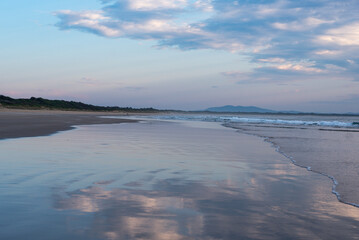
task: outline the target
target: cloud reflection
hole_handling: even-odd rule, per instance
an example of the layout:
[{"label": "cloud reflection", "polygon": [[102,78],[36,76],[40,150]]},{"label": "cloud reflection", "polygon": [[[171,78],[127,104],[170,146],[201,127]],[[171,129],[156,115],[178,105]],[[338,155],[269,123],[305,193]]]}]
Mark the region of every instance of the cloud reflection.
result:
[{"label": "cloud reflection", "polygon": [[[229,180],[220,181],[209,184],[204,184],[198,181],[188,181],[181,179],[166,179],[158,180],[153,186],[153,190],[145,190],[126,188],[115,188],[107,191],[106,185],[97,185],[64,194],[59,193],[55,195],[54,202],[55,208],[59,210],[72,210],[79,211],[79,214],[88,214],[92,220],[86,233],[89,236],[95,236],[99,239],[223,239],[237,239],[241,238],[258,239],[287,239],[288,237],[311,238],[316,236],[317,232],[324,236],[333,232],[327,233],[321,229],[334,229],[338,227],[346,231],[348,237],[353,232],[349,229],[358,222],[351,218],[359,212],[355,209],[348,214],[347,207],[335,201],[323,202],[318,206],[318,199],[323,198],[322,189],[312,188],[313,192],[303,192],[307,187],[289,183],[291,179],[279,181],[274,177],[283,176],[283,172],[279,171],[277,175],[275,171],[272,178],[251,178],[247,188],[238,188],[238,184]],[[319,225],[313,228],[310,223],[315,220]],[[341,214],[337,214],[339,208]]]},{"label": "cloud reflection", "polygon": [[187,197],[180,197],[161,191],[151,191],[124,189],[105,190],[102,186],[94,186],[68,193],[65,196],[55,195],[55,208],[61,210],[77,210],[84,213],[96,213],[91,229],[89,234],[108,239],[183,239],[184,236],[193,235],[200,235],[203,227],[203,215],[195,210],[195,204],[194,200]]}]

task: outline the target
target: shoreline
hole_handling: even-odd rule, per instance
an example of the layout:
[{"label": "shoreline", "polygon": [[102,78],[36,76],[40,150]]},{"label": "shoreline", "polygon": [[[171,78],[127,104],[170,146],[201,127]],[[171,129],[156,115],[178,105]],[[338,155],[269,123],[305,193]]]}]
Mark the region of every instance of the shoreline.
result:
[{"label": "shoreline", "polygon": [[112,116],[129,116],[125,113],[105,112],[91,112],[69,111],[45,110],[22,110],[0,109],[0,140],[27,137],[47,136],[59,132],[74,129],[74,126],[79,125],[109,124],[136,122],[136,120],[132,120],[111,118],[101,118],[101,116],[111,115]]},{"label": "shoreline", "polygon": [[[255,124],[251,125],[242,125],[234,123],[230,124],[223,124],[224,126],[235,129],[240,133],[258,137],[271,144],[275,151],[287,158],[294,166],[306,169],[306,170],[323,176],[327,178],[331,181],[332,185],[331,193],[336,196],[338,202],[357,208],[359,208],[358,200],[358,196],[352,193],[352,190],[356,177],[352,175],[347,179],[343,178],[345,175],[337,171],[341,165],[340,159],[332,159],[336,164],[330,169],[322,168],[319,166],[326,164],[326,160],[334,157],[329,155],[325,157],[321,156],[317,156],[318,152],[311,150],[308,153],[308,148],[303,147],[302,145],[298,145],[297,139],[302,138],[298,134],[294,138],[289,134],[272,135],[270,131],[266,132],[259,126]],[[312,139],[310,141],[313,146],[318,144],[318,140]],[[358,131],[346,131],[347,133],[355,133]],[[298,150],[293,150],[294,146]],[[282,141],[285,137],[286,141]],[[321,162],[318,166],[317,162]],[[348,172],[347,168],[344,172]],[[295,131],[295,128],[290,130]],[[310,131],[310,128],[306,129]],[[320,128],[315,130],[321,130]],[[315,131],[313,128],[311,131]],[[319,131],[320,134],[323,131]],[[301,152],[303,154],[297,154]]]},{"label": "shoreline", "polygon": [[[359,204],[348,202],[342,199],[340,194],[336,189],[338,182],[335,177],[319,171],[313,170],[311,166],[307,166],[298,164],[294,157],[289,155],[281,149],[281,146],[277,144],[272,140],[268,137],[253,133],[249,133],[242,131],[238,131],[238,133],[246,134],[250,136],[254,136],[259,138],[266,142],[270,143],[271,147],[277,152],[282,155],[289,160],[294,166],[305,169],[310,172],[314,172],[315,173],[323,176],[326,177],[332,181],[332,194],[334,194],[339,202],[358,208],[359,208]],[[238,130],[242,130],[228,125],[223,125],[223,126],[231,128]]]}]

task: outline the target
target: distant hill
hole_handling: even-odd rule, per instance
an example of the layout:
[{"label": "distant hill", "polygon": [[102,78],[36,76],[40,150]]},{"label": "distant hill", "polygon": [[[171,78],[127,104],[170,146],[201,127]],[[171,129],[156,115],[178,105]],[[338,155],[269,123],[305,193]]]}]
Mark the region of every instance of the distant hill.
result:
[{"label": "distant hill", "polygon": [[38,98],[32,97],[28,99],[21,98],[19,99],[15,99],[4,95],[0,95],[0,107],[20,109],[39,109],[62,110],[67,110],[90,111],[113,111],[136,112],[156,112],[161,111],[153,108],[140,108],[136,109],[136,108],[124,107],[110,106],[112,107],[106,106],[98,106],[87,104],[80,102],[60,100],[51,100],[42,98]]},{"label": "distant hill", "polygon": [[205,110],[203,111],[216,112],[237,112],[254,113],[273,113],[278,112],[273,110],[261,108],[253,106],[239,106],[225,105],[227,106],[216,107],[212,107]]}]

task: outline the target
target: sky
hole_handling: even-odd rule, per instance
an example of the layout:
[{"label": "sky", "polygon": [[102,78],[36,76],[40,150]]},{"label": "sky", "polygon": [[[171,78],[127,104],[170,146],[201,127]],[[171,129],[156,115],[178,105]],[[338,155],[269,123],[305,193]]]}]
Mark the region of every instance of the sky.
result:
[{"label": "sky", "polygon": [[18,98],[35,96],[53,99],[66,99],[107,106],[152,107],[164,109],[199,110],[215,106],[229,105],[256,106],[278,110],[294,110],[312,112],[359,112],[359,0],[236,0],[46,0],[18,0],[14,1],[0,1],[0,74],[0,94]]}]

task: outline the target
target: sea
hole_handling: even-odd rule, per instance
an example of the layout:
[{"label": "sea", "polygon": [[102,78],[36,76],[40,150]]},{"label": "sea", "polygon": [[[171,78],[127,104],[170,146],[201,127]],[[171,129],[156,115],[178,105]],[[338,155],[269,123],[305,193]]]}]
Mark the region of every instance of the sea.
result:
[{"label": "sea", "polygon": [[339,114],[273,114],[262,114],[240,113],[225,114],[221,113],[201,114],[193,114],[189,113],[185,114],[171,113],[173,114],[168,114],[148,116],[138,116],[141,118],[146,118],[170,120],[180,120],[201,121],[210,122],[233,123],[243,123],[264,124],[268,124],[288,126],[315,126],[324,127],[347,128],[359,129],[359,115],[351,115],[347,114],[343,115]]},{"label": "sea", "polygon": [[162,114],[141,116],[125,116],[139,121],[132,123],[78,126],[73,130],[61,132],[48,136],[0,140],[0,239],[208,239],[359,239],[358,176],[359,117],[334,115],[214,114]]}]

